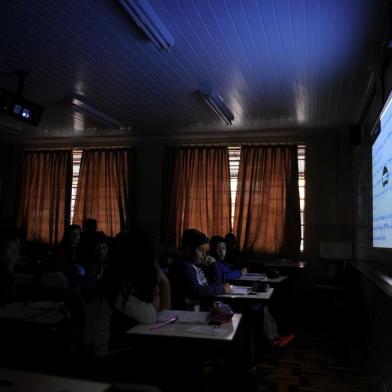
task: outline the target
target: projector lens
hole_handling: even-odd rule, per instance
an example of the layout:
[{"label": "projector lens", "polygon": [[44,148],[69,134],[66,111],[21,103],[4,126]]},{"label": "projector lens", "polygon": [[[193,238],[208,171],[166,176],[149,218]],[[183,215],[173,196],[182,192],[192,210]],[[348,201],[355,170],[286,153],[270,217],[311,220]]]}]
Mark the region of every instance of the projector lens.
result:
[{"label": "projector lens", "polygon": [[30,112],[28,109],[24,109],[22,113],[22,117],[26,118],[26,119],[30,118],[31,113]]}]

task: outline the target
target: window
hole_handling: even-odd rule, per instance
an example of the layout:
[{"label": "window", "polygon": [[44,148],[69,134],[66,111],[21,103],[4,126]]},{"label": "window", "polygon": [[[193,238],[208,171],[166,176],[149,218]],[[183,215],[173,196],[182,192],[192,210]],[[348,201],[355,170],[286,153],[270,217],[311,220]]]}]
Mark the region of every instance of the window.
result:
[{"label": "window", "polygon": [[305,184],[306,186],[305,177],[305,152],[306,150],[305,145],[298,145],[298,183],[299,187],[300,207],[301,232],[301,236],[300,251],[303,252],[304,250],[304,239],[305,217]]},{"label": "window", "polygon": [[228,146],[229,161],[230,179],[231,201],[231,225],[233,228],[234,221],[235,203],[237,187],[238,179],[238,175],[240,159],[241,147],[239,146]]},{"label": "window", "polygon": [[80,166],[82,154],[82,149],[80,148],[74,148],[72,152],[73,156],[73,164],[72,183],[71,204],[71,215],[70,219],[71,223],[73,223],[73,219],[74,211],[76,196],[78,182],[79,176]]},{"label": "window", "polygon": [[[300,210],[301,232],[301,236],[300,251],[303,252],[304,250],[304,237],[305,215],[305,153],[306,149],[305,145],[298,145],[298,179],[300,202]],[[235,203],[238,179],[238,174],[239,170],[241,147],[239,146],[228,146],[230,176],[231,198],[231,225],[233,226],[234,221]]]}]

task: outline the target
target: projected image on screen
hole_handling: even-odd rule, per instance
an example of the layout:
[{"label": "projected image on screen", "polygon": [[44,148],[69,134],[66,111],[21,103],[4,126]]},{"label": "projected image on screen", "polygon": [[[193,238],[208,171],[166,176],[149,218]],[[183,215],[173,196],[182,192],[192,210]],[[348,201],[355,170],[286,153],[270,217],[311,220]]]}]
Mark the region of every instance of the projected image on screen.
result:
[{"label": "projected image on screen", "polygon": [[372,147],[372,178],[373,200],[373,247],[392,248],[392,176],[392,147],[392,95],[390,95],[380,117],[378,126],[374,130],[376,138]]}]

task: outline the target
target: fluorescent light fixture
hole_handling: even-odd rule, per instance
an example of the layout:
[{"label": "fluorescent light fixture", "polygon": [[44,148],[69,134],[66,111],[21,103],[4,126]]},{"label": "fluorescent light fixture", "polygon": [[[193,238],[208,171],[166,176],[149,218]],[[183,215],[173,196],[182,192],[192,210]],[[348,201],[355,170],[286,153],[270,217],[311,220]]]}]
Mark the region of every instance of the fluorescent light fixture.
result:
[{"label": "fluorescent light fixture", "polygon": [[119,2],[127,12],[133,19],[138,26],[147,36],[158,49],[162,51],[167,51],[174,45],[175,41],[173,37],[155,11],[147,0],[119,0]]},{"label": "fluorescent light fixture", "polygon": [[120,122],[109,115],[100,111],[89,104],[85,100],[79,96],[72,97],[72,104],[76,109],[85,114],[113,128],[118,128],[122,125]]},{"label": "fluorescent light fixture", "polygon": [[226,105],[223,100],[208,84],[202,83],[200,86],[200,91],[204,98],[206,102],[224,122],[228,125],[232,125],[232,121],[234,121],[234,115]]}]

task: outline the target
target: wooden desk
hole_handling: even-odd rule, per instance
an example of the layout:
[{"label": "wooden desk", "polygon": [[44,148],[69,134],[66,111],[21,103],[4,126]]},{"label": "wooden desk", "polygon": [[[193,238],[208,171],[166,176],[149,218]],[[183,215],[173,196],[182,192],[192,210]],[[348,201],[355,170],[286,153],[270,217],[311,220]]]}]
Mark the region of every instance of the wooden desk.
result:
[{"label": "wooden desk", "polygon": [[20,366],[30,363],[39,363],[47,361],[52,361],[54,356],[59,357],[69,351],[73,334],[74,328],[69,314],[61,303],[45,302],[37,302],[28,304],[21,302],[17,302],[6,305],[0,307],[0,359],[5,363],[9,364],[16,363]]},{"label": "wooden desk", "polygon": [[[165,390],[187,390],[191,384],[193,390],[201,390],[201,381],[204,377],[202,373],[203,365],[208,360],[209,366],[212,366],[214,374],[232,374],[231,378],[225,376],[220,382],[222,387],[227,382],[233,383],[239,372],[239,364],[233,362],[240,358],[236,351],[243,348],[241,337],[241,333],[236,334],[241,327],[242,314],[235,313],[232,320],[217,327],[207,324],[207,312],[171,311],[171,313],[175,312],[180,316],[188,313],[197,313],[204,316],[204,323],[182,323],[178,321],[157,329],[151,329],[152,325],[137,325],[126,332],[132,345],[137,351],[133,354],[137,358],[138,353],[146,353],[146,348],[154,347],[156,353],[164,353],[164,357],[159,360],[158,365],[160,370],[166,368],[162,377],[167,385]],[[192,332],[195,328],[202,329],[204,333]],[[244,365],[246,356],[242,355],[241,360]],[[184,385],[183,379],[187,380]]]},{"label": "wooden desk", "polygon": [[0,307],[0,320],[12,322],[17,322],[32,323],[38,325],[43,325],[54,326],[64,321],[70,317],[68,312],[65,309],[63,304],[49,301],[43,301],[41,302],[33,302],[29,303],[19,302],[11,303]]},{"label": "wooden desk", "polygon": [[[237,313],[233,315],[232,320],[217,327],[207,324],[207,321],[204,323],[184,323],[180,321],[177,321],[173,323],[157,329],[151,329],[152,325],[140,324],[127,331],[127,334],[132,335],[137,335],[161,337],[174,338],[211,340],[223,342],[229,342],[233,340],[236,334],[242,315]],[[180,317],[181,321],[181,314],[194,313],[187,311],[170,311],[177,313]],[[206,316],[204,317],[207,320],[208,312],[197,312]]]}]

